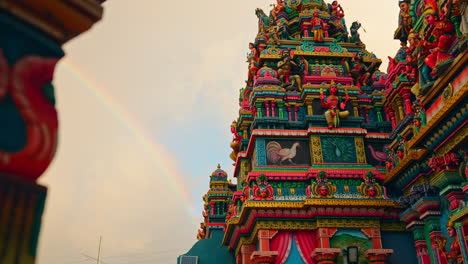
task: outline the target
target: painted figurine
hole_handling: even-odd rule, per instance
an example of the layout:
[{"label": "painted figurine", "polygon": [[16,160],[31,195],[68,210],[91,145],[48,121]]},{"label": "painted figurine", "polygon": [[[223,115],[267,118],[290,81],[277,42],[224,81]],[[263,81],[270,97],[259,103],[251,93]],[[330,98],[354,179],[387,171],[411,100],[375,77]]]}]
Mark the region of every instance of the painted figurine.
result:
[{"label": "painted figurine", "polygon": [[361,23],[354,21],[351,26],[350,29],[351,35],[350,42],[355,43],[362,43],[361,39],[360,41],[360,36],[358,31],[361,27]]},{"label": "painted figurine", "polygon": [[256,182],[256,186],[255,184],[252,189],[253,195],[253,200],[273,200],[273,190],[272,185],[268,184],[268,180],[266,176],[262,174],[257,178]]},{"label": "painted figurine", "polygon": [[313,34],[313,40],[316,41],[323,41],[324,39],[324,33],[327,29],[327,25],[326,24],[319,16],[320,15],[318,10],[314,10],[313,15],[313,16],[310,21],[310,24],[311,30]]},{"label": "painted figurine", "polygon": [[366,86],[368,86],[370,81],[371,73],[374,69],[376,65],[374,61],[371,65],[367,66],[364,61],[364,55],[362,52],[358,52],[353,58],[351,63],[352,67],[350,73],[353,79],[355,85],[359,87]]},{"label": "painted figurine", "polygon": [[237,156],[239,149],[240,140],[242,139],[242,135],[239,134],[236,129],[237,125],[237,121],[233,121],[231,125],[231,132],[233,135],[233,139],[230,145],[233,151],[231,152],[230,157],[233,161],[235,161],[237,160]]},{"label": "painted figurine", "polygon": [[329,89],[330,95],[325,98],[322,88],[320,91],[320,95],[321,103],[322,107],[329,109],[324,113],[329,129],[338,127],[340,123],[340,119],[348,117],[350,113],[346,110],[346,106],[350,98],[346,89],[346,96],[344,102],[342,102],[338,95],[338,90],[337,86],[333,80]]},{"label": "painted figurine", "polygon": [[377,198],[383,198],[383,190],[381,186],[377,183],[374,174],[370,171],[364,175],[364,182],[362,182],[360,186],[357,187],[358,190],[364,198],[374,199]]},{"label": "painted figurine", "polygon": [[442,238],[435,241],[438,247],[438,248],[445,258],[445,262],[446,261],[450,264],[462,264],[464,263],[463,256],[461,252],[461,248],[459,240],[453,223],[449,221],[447,225],[447,231],[448,235],[452,238],[452,241],[449,247],[450,251],[447,250],[447,238],[443,237]]},{"label": "painted figurine", "polygon": [[400,10],[399,19],[399,26],[395,32],[395,39],[399,39],[402,43],[406,42],[412,26],[412,17],[409,12],[410,5],[409,0],[400,0],[399,3]]},{"label": "painted figurine", "polygon": [[283,10],[287,7],[286,6],[283,1],[284,0],[277,0],[277,4],[273,4],[273,9],[271,13],[274,19],[276,20],[279,13],[285,11]]},{"label": "painted figurine", "polygon": [[440,19],[439,21],[435,15],[430,15],[426,16],[426,21],[430,26],[429,32],[432,34],[426,39],[434,39],[430,42],[425,40],[425,45],[426,45],[430,53],[425,59],[424,61],[427,66],[432,69],[431,76],[435,76],[437,73],[436,65],[437,66],[444,63],[453,58],[448,52],[448,51],[452,44],[454,39],[454,27],[452,23],[446,19],[446,15],[443,11],[440,14]]},{"label": "painted figurine", "polygon": [[306,192],[306,196],[308,197],[321,198],[333,198],[336,191],[336,186],[335,186],[331,183],[328,181],[326,172],[322,171],[320,171],[317,175],[315,181],[311,179],[311,185],[307,186]]}]

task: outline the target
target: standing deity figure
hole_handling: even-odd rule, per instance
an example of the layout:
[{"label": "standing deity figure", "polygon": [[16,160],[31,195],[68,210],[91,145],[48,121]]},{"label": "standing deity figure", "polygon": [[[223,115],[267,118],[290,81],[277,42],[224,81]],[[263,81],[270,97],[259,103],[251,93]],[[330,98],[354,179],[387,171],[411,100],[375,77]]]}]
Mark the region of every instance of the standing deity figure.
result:
[{"label": "standing deity figure", "polygon": [[271,13],[275,20],[276,20],[279,13],[283,11],[286,7],[286,6],[283,1],[284,0],[277,0],[277,4],[273,4],[273,11],[272,9]]},{"label": "standing deity figure", "polygon": [[449,264],[462,264],[464,263],[463,258],[463,256],[461,252],[461,248],[459,240],[453,223],[449,221],[447,225],[447,231],[448,235],[452,238],[452,241],[449,248],[450,250],[449,252],[446,247],[447,241],[447,240],[444,236],[440,239],[436,240],[437,245],[440,251],[441,251]]},{"label": "standing deity figure", "polygon": [[399,26],[395,32],[394,38],[400,40],[403,44],[407,41],[412,25],[412,17],[410,14],[409,9],[410,5],[409,0],[400,0],[399,3],[400,10],[399,17]]},{"label": "standing deity figure", "polygon": [[[325,22],[319,17],[319,12],[316,8],[313,13],[313,16],[310,20],[310,24],[311,30],[313,34],[313,40],[316,41],[323,41],[324,39],[324,33],[326,29],[327,31],[327,26]],[[306,37],[308,37],[308,30],[306,30]]]},{"label": "standing deity figure", "polygon": [[[426,21],[430,26],[429,33],[430,31],[430,36],[426,36],[426,39],[423,43],[427,49],[431,53],[425,58],[424,62],[428,67],[432,69],[431,76],[435,76],[437,73],[436,65],[437,66],[453,58],[448,52],[454,39],[454,27],[452,23],[446,19],[446,15],[443,11],[440,14],[440,19],[439,21],[435,15],[426,15]],[[430,42],[426,40],[434,40]]]},{"label": "standing deity figure", "polygon": [[453,15],[451,18],[452,22],[454,23],[456,27],[455,28],[457,36],[462,37],[466,37],[468,34],[468,1],[464,0],[452,0]]},{"label": "standing deity figure", "polygon": [[360,36],[358,31],[361,27],[361,23],[354,21],[351,26],[350,29],[351,35],[350,42],[355,43],[362,43],[361,39],[360,41]]},{"label": "standing deity figure", "polygon": [[334,81],[332,81],[329,90],[330,95],[325,98],[322,88],[320,91],[321,106],[329,109],[324,113],[329,129],[338,127],[340,123],[340,119],[345,118],[350,114],[348,110],[345,110],[347,104],[350,98],[346,89],[346,95],[345,100],[346,101],[342,102],[338,95],[338,90],[337,86]]}]

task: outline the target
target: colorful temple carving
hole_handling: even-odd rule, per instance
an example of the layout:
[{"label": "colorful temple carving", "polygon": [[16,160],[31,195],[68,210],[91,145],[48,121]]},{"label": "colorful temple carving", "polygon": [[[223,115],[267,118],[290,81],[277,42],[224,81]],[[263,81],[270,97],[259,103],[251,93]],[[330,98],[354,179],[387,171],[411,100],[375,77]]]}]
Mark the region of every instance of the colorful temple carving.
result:
[{"label": "colorful temple carving", "polygon": [[58,118],[55,107],[54,86],[52,85],[54,70],[57,63],[64,55],[61,45],[87,30],[101,18],[103,10],[101,4],[103,0],[71,1],[60,0],[34,1],[0,0],[0,152],[0,263],[5,264],[19,263],[24,264],[35,263],[37,245],[41,224],[41,220],[46,198],[47,188],[38,184],[37,180],[47,168],[54,157],[57,143]]},{"label": "colorful temple carving", "polygon": [[359,35],[360,23],[354,21],[348,31],[345,21],[345,11],[336,0],[327,5],[323,0],[278,0],[268,15],[261,8],[254,11],[258,18],[258,34],[250,46],[247,86],[240,91],[239,118],[230,125],[235,138],[231,144],[237,184],[220,186],[218,201],[228,200],[222,222],[212,204],[213,185],[205,198],[204,222],[198,236],[199,240],[190,251],[179,257],[178,263],[276,263],[313,263],[320,264],[343,263],[378,264],[382,263],[429,264],[468,263],[467,246],[468,224],[467,190],[467,93],[468,87],[467,48],[467,0],[401,0],[395,4],[400,6],[399,24],[394,34],[402,46],[388,64],[388,75],[379,71],[381,60],[367,50]]}]

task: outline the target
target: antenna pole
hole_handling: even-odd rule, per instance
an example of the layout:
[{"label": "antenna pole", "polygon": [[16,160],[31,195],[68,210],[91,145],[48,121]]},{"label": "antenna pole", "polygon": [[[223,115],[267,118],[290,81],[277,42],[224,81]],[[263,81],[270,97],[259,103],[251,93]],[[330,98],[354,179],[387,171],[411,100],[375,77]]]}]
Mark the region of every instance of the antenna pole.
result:
[{"label": "antenna pole", "polygon": [[101,264],[100,259],[101,246],[102,236],[100,236],[99,244],[98,253],[97,260],[97,264]]}]

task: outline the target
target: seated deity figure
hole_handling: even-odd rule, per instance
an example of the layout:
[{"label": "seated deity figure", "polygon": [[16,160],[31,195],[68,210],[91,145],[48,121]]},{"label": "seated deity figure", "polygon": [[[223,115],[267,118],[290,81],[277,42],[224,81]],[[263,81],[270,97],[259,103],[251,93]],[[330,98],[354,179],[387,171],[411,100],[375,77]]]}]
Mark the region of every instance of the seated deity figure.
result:
[{"label": "seated deity figure", "polygon": [[323,108],[328,108],[328,110],[324,113],[329,129],[339,127],[340,119],[348,117],[350,113],[348,110],[345,110],[347,104],[350,99],[346,90],[346,94],[345,101],[341,103],[341,99],[338,95],[338,90],[337,86],[334,81],[332,81],[329,90],[330,95],[326,99],[321,88],[320,94],[321,104]]},{"label": "seated deity figure", "polygon": [[286,7],[286,6],[283,1],[284,0],[277,0],[277,4],[274,4],[273,6],[272,15],[276,20],[278,15],[278,14],[283,11]]}]

